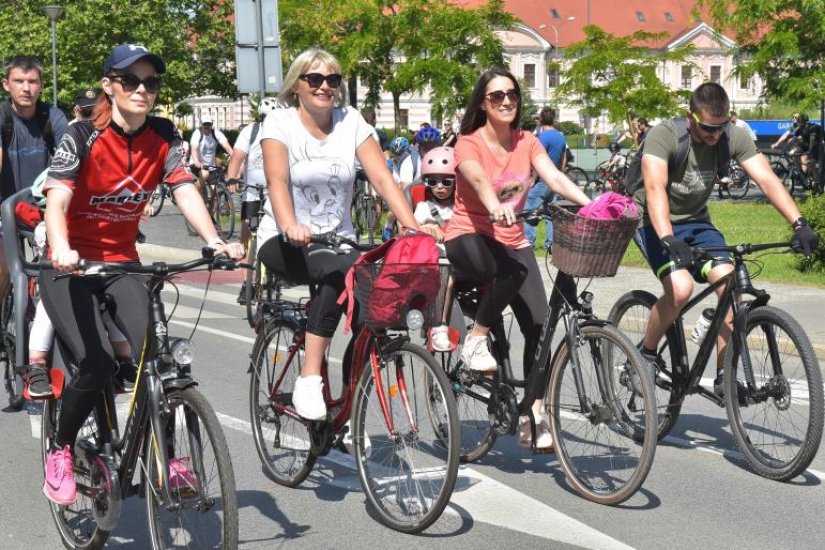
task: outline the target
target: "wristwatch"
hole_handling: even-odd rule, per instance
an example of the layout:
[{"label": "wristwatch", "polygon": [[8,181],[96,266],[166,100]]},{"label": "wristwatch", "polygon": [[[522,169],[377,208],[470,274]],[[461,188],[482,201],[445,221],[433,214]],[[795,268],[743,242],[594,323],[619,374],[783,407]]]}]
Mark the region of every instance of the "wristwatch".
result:
[{"label": "wristwatch", "polygon": [[796,230],[802,227],[809,227],[809,222],[805,217],[801,216],[797,219],[797,220],[793,222],[792,226],[794,230]]}]

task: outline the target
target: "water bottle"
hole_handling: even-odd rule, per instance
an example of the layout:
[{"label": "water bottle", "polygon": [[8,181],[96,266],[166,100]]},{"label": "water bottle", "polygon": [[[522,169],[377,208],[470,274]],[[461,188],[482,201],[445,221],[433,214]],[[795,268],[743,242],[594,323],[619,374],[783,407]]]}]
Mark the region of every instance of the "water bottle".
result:
[{"label": "water bottle", "polygon": [[692,341],[697,344],[700,344],[704,337],[708,329],[715,314],[715,309],[711,308],[708,308],[703,310],[700,316],[694,326],[691,337]]}]

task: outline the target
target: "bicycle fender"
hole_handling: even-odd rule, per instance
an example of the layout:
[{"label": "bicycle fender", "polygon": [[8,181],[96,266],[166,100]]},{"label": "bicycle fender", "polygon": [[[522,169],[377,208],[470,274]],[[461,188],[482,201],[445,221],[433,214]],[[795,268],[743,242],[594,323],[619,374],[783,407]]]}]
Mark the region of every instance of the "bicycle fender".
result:
[{"label": "bicycle fender", "polygon": [[588,319],[580,323],[580,326],[584,327],[589,326],[593,326],[602,327],[607,326],[613,324],[611,322],[605,319],[594,318],[592,319]]},{"label": "bicycle fender", "polygon": [[186,377],[180,378],[175,378],[163,381],[163,387],[166,392],[178,390],[183,390],[190,387],[199,385],[194,379]]}]

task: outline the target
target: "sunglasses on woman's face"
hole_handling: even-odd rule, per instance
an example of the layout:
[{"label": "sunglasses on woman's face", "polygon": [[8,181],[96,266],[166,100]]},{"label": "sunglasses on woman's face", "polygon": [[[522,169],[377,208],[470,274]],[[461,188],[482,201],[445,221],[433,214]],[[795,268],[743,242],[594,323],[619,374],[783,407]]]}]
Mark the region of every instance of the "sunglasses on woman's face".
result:
[{"label": "sunglasses on woman's face", "polygon": [[143,84],[145,91],[150,94],[157,94],[161,86],[161,80],[156,76],[150,76],[144,79],[140,79],[135,74],[125,73],[127,74],[113,75],[110,78],[115,81],[120,83],[125,93],[134,93],[142,83]]},{"label": "sunglasses on woman's face", "polygon": [[520,99],[520,94],[516,89],[512,89],[505,92],[500,90],[492,92],[486,94],[487,99],[488,99],[493,107],[496,107],[502,104],[506,97],[511,103],[517,103]]},{"label": "sunglasses on woman's face", "polygon": [[338,88],[342,81],[342,74],[334,74],[323,75],[319,73],[308,73],[306,74],[302,74],[299,78],[307,83],[311,88],[320,88],[324,80],[330,88]]},{"label": "sunglasses on woman's face", "polygon": [[451,177],[444,178],[425,178],[424,182],[426,186],[433,188],[440,184],[441,185],[446,188],[451,187],[455,184],[455,178]]}]

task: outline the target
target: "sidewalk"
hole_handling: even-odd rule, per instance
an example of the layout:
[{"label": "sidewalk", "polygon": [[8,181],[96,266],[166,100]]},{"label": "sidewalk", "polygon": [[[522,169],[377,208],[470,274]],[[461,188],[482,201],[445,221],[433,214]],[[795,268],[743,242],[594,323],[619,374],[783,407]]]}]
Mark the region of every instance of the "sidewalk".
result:
[{"label": "sidewalk", "polygon": [[[822,289],[767,282],[756,278],[755,287],[768,291],[771,296],[770,304],[784,310],[800,323],[807,333],[812,342],[818,357],[825,365],[825,293]],[[601,317],[606,317],[613,304],[625,292],[635,289],[647,290],[655,295],[660,294],[661,287],[651,272],[645,269],[621,267],[615,277],[593,279],[588,288],[595,296],[596,313]],[[138,250],[144,263],[155,261],[180,262],[197,258],[200,252],[200,248],[185,249],[154,244],[138,244]],[[548,295],[553,283],[545,268],[544,255],[538,257]],[[695,319],[689,318],[685,320],[687,330],[691,330]],[[715,298],[707,298],[707,307],[714,307]],[[583,291],[588,281],[581,281],[579,291]],[[551,266],[550,275],[555,274],[556,269]],[[695,308],[697,317],[701,309]]]}]

